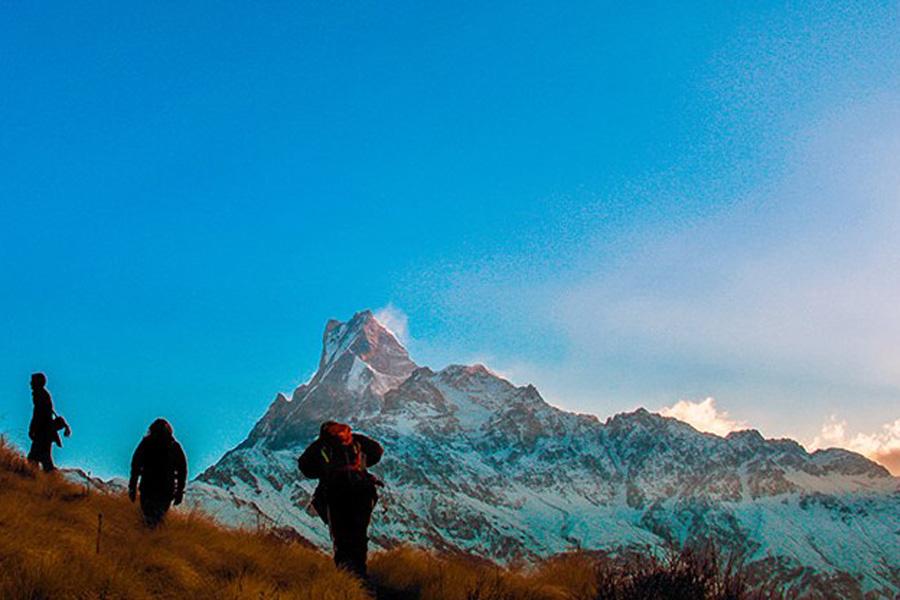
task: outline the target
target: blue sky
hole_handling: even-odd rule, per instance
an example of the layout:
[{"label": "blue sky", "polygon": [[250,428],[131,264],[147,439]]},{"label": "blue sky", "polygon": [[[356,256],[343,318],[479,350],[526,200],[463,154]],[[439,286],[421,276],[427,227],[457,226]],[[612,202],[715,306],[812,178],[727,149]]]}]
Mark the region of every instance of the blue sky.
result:
[{"label": "blue sky", "polygon": [[605,416],[642,405],[710,425],[756,426],[767,436],[792,436],[810,445],[834,443],[885,456],[900,450],[900,241],[900,10],[896,3],[716,3],[623,7],[592,3],[453,3],[445,7],[415,3],[294,3],[233,6],[199,2],[173,9],[89,3],[5,3],[0,8],[0,428],[22,445],[30,409],[28,373],[45,370],[58,406],[77,431],[59,459],[104,475],[121,474],[140,435],[155,416],[170,417],[195,469],[206,466],[242,438],[275,395],[304,381],[316,366],[323,323],[370,306],[409,324],[404,337],[416,361],[434,366],[480,360],[520,384],[532,382],[556,405]]}]

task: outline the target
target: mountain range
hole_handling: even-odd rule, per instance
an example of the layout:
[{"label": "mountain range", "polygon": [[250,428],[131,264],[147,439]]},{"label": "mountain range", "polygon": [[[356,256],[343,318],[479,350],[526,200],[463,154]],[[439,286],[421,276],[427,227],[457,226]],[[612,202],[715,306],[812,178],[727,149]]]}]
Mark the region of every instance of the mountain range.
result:
[{"label": "mountain range", "polygon": [[437,371],[416,364],[398,339],[367,310],[344,322],[332,320],[326,324],[316,375],[289,395],[279,394],[242,442],[205,471],[190,486],[189,496],[225,524],[275,527],[321,547],[329,546],[327,529],[307,508],[316,482],[301,478],[295,459],[316,436],[321,422],[335,418],[380,441],[386,448],[384,459],[374,470],[386,483],[370,532],[375,547],[390,547],[404,543],[479,556],[506,563],[575,550],[621,551],[631,549],[654,552],[666,547],[710,541],[754,567],[761,580],[777,582],[801,593],[892,597],[900,591],[900,481],[879,465],[858,454],[835,448],[810,452],[791,439],[767,439],[753,429],[721,436],[700,432],[684,422],[640,409],[605,419],[564,411],[547,403],[533,385],[516,386],[483,365],[452,365]]}]

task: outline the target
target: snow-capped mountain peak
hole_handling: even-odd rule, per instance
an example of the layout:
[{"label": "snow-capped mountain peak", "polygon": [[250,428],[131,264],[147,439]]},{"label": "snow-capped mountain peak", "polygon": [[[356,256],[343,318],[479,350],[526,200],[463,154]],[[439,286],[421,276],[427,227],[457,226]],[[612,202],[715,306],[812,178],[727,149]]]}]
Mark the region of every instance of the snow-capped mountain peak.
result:
[{"label": "snow-capped mountain peak", "polygon": [[406,349],[384,325],[380,323],[369,309],[356,313],[347,323],[332,319],[327,322],[323,337],[323,345],[319,365],[319,374],[323,374],[332,365],[349,353],[378,373],[392,377],[407,378],[417,366],[411,360]]},{"label": "snow-capped mountain peak", "polygon": [[324,331],[319,366],[316,372],[308,382],[295,389],[289,401],[280,393],[266,413],[253,429],[242,446],[261,444],[271,447],[282,447],[314,432],[322,421],[332,419],[345,419],[373,414],[381,410],[387,392],[400,386],[418,367],[410,358],[406,349],[386,327],[380,323],[369,309],[357,313],[348,321],[329,320]]}]

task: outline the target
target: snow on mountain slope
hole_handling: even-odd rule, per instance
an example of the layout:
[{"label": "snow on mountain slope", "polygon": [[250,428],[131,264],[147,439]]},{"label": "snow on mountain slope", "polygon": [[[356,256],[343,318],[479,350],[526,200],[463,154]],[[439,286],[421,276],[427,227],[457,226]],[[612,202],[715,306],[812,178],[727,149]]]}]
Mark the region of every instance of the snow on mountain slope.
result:
[{"label": "snow on mountain slope", "polygon": [[809,454],[793,440],[767,440],[752,429],[723,437],[699,432],[686,423],[640,410],[601,421],[595,417],[565,412],[546,403],[532,385],[517,387],[480,365],[454,365],[438,371],[414,365],[404,347],[366,310],[345,323],[328,321],[318,372],[288,398],[280,393],[245,441],[202,474],[192,486],[191,496],[224,522],[254,526],[261,523],[291,528],[317,545],[328,546],[327,529],[306,510],[315,482],[301,479],[295,459],[315,437],[322,420],[340,419],[383,442],[387,453],[375,470],[387,483],[371,532],[374,543],[387,547],[404,541],[445,550],[460,550],[502,560],[540,556],[576,548],[602,549],[714,540],[803,589],[825,586],[837,576],[862,591],[891,596],[900,590],[900,487],[885,469],[855,453],[834,448]]}]

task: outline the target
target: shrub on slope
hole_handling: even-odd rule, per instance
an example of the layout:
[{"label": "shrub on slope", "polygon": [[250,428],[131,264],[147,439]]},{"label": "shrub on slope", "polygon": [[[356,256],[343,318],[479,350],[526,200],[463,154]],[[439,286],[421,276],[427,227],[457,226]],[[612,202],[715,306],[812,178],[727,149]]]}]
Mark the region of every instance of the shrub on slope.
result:
[{"label": "shrub on slope", "polygon": [[752,589],[742,570],[735,564],[724,564],[714,548],[674,552],[664,559],[642,554],[610,556],[602,553],[575,552],[550,558],[530,567],[506,570],[486,562],[461,556],[441,558],[414,548],[401,548],[374,555],[371,568],[385,600],[732,600],[756,600],[781,598],[780,594],[767,589]]}]

